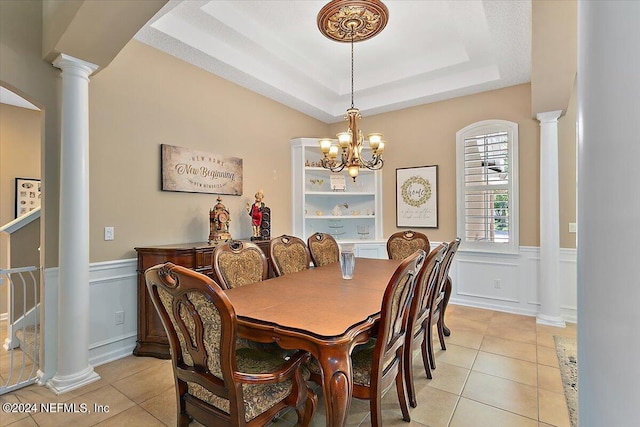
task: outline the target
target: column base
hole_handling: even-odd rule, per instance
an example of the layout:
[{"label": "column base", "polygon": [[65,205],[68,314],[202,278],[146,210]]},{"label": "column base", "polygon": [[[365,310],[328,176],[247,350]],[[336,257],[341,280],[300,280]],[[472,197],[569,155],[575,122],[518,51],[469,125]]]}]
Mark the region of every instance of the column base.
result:
[{"label": "column base", "polygon": [[56,395],[62,394],[89,384],[96,381],[100,380],[101,377],[94,371],[92,366],[90,364],[85,370],[71,375],[62,376],[58,375],[54,375],[46,384]]},{"label": "column base", "polygon": [[557,327],[562,327],[562,328],[566,327],[565,320],[558,316],[551,316],[542,314],[538,314],[536,318],[536,323],[539,324]]}]

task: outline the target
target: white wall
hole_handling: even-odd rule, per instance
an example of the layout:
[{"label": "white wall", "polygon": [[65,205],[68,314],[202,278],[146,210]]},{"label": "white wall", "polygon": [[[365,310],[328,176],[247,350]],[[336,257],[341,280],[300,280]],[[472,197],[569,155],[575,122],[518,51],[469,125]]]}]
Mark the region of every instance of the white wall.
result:
[{"label": "white wall", "polygon": [[640,259],[640,146],[640,1],[580,1],[578,5],[578,219],[578,310],[579,421],[581,427],[636,426],[640,424],[640,277],[637,272]]}]

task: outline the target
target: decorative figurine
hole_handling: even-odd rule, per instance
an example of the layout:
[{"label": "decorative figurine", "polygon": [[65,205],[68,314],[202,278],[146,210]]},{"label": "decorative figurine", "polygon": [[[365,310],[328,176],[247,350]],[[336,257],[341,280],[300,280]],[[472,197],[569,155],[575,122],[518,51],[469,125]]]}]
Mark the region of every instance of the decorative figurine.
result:
[{"label": "decorative figurine", "polygon": [[255,200],[253,204],[248,203],[246,208],[248,213],[251,217],[252,227],[252,235],[251,240],[260,240],[264,237],[261,235],[261,226],[263,219],[263,213],[265,210],[265,205],[262,201],[264,197],[263,191],[259,190],[255,195]]},{"label": "decorative figurine", "polygon": [[220,241],[226,241],[231,240],[231,236],[229,232],[230,213],[223,203],[219,195],[217,198],[217,204],[210,211],[210,227],[209,244],[213,243],[217,243]]}]

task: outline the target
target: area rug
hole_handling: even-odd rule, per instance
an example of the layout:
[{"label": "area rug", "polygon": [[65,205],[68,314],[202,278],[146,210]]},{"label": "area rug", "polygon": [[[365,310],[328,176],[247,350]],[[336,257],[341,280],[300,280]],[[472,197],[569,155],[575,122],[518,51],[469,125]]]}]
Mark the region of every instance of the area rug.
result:
[{"label": "area rug", "polygon": [[565,396],[567,403],[571,425],[573,427],[578,427],[578,407],[577,396],[578,380],[577,357],[577,346],[576,339],[560,336],[554,336],[555,345],[564,388]]}]

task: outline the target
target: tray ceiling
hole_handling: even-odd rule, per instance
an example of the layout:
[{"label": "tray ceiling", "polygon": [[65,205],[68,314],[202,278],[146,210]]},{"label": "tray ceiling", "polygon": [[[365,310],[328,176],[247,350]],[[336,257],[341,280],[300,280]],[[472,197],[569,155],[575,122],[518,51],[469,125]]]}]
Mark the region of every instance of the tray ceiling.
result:
[{"label": "tray ceiling", "polygon": [[[260,94],[328,123],[340,121],[351,102],[350,45],[333,41],[322,35],[316,27],[316,15],[327,1],[224,1],[172,0],[135,36],[138,40]],[[385,0],[389,13],[389,22],[384,30],[374,38],[355,44],[355,104],[365,116],[518,84],[530,81],[531,67],[531,1],[470,0],[434,1]]]}]

